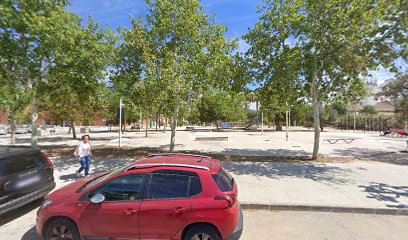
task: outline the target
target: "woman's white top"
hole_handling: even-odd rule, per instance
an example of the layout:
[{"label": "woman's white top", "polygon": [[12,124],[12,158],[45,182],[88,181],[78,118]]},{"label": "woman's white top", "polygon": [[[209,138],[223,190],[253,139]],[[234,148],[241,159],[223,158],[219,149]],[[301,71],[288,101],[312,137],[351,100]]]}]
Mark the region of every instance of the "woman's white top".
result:
[{"label": "woman's white top", "polygon": [[90,154],[90,146],[89,142],[87,143],[81,142],[78,148],[78,153],[79,157],[83,157],[91,155]]}]

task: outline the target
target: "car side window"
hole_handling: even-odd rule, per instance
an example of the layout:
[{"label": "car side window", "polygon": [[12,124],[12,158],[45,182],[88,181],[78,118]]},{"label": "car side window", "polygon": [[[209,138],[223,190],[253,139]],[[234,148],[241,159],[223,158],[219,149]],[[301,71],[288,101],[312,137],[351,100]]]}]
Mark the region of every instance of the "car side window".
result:
[{"label": "car side window", "polygon": [[189,176],[184,175],[166,174],[152,174],[147,195],[147,199],[152,199],[156,200],[161,199],[171,199],[184,198],[188,198],[189,184]]},{"label": "car side window", "polygon": [[189,192],[189,196],[192,197],[199,195],[202,191],[202,188],[199,177],[190,177],[190,183]]},{"label": "car side window", "polygon": [[141,198],[141,193],[143,186],[145,175],[139,174],[131,174],[133,175],[128,175],[121,177],[115,179],[106,183],[102,186],[88,194],[88,198],[90,198],[96,194],[101,194],[105,196],[105,202],[129,201],[135,201]]}]

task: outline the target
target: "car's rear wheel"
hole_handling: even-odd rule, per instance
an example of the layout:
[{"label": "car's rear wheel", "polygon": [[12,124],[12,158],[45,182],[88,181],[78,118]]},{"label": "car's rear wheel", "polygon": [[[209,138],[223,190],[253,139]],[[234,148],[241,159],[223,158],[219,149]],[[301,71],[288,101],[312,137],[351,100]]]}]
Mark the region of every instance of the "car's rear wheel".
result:
[{"label": "car's rear wheel", "polygon": [[221,240],[221,237],[216,229],[213,227],[209,225],[201,224],[196,224],[198,225],[193,225],[187,232],[185,236],[184,240]]},{"label": "car's rear wheel", "polygon": [[80,240],[80,235],[77,228],[73,222],[67,219],[66,219],[60,218],[62,219],[57,219],[50,223],[46,230],[45,237],[46,240]]}]

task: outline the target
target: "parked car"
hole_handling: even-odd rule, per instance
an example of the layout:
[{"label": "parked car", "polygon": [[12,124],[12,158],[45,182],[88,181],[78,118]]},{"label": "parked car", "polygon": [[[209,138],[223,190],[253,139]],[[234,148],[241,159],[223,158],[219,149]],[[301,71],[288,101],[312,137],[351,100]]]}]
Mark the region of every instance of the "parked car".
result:
[{"label": "parked car", "polygon": [[161,239],[204,240],[239,239],[241,235],[243,226],[243,217],[238,197],[237,185],[232,177],[224,170],[219,161],[206,156],[173,154],[153,155],[137,162],[109,173],[104,173],[80,180],[56,191],[47,196],[37,213],[36,226],[37,231],[44,239],[62,239],[66,238],[77,240],[81,238],[132,239]]},{"label": "parked car", "polygon": [[0,135],[6,135],[6,131],[4,127],[0,127]]},{"label": "parked car", "polygon": [[40,128],[43,130],[44,130],[48,129],[50,133],[55,133],[56,131],[56,129],[54,125],[44,125]]},{"label": "parked car", "polygon": [[47,155],[36,149],[28,147],[4,147],[3,145],[0,149],[0,215],[4,213],[19,207],[37,199],[41,198],[50,192],[55,186],[53,174],[53,165],[47,156]]},{"label": "parked car", "polygon": [[[24,134],[29,133],[29,129],[26,126],[22,125],[16,125],[15,130],[15,134]],[[8,132],[11,133],[11,128],[12,127],[8,128]]]}]

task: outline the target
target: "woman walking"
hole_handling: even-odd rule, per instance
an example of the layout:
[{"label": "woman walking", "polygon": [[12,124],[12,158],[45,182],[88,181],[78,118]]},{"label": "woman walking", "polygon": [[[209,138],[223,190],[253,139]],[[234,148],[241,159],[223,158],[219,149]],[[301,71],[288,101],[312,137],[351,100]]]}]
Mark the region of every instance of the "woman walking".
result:
[{"label": "woman walking", "polygon": [[79,177],[83,176],[81,174],[82,170],[85,170],[85,177],[89,175],[90,164],[91,159],[90,158],[92,155],[91,149],[89,141],[90,139],[89,135],[85,135],[83,136],[82,137],[82,141],[78,147],[77,152],[78,156],[80,160],[81,166],[76,173],[78,177]]}]

